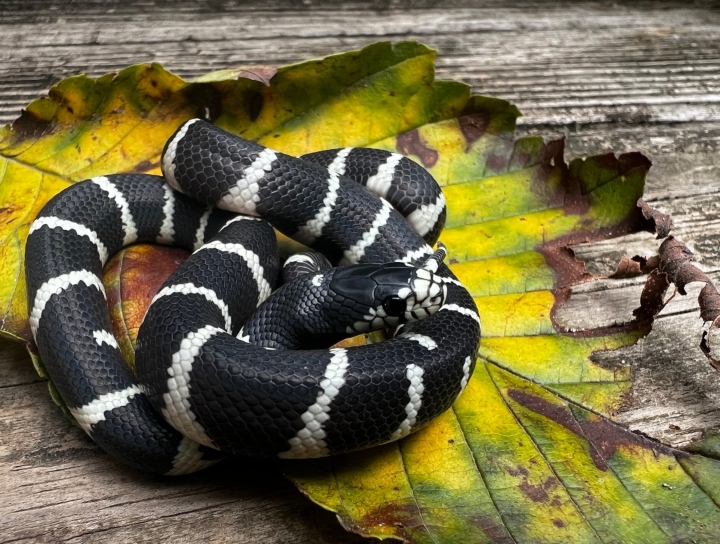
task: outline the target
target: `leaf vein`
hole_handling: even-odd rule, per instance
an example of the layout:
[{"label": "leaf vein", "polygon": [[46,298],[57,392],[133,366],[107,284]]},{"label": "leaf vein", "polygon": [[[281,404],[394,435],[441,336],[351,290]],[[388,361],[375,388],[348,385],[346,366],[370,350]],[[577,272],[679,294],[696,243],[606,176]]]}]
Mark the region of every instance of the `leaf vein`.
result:
[{"label": "leaf vein", "polygon": [[402,466],[402,472],[405,476],[412,495],[413,500],[419,516],[428,535],[434,544],[440,544],[438,542],[430,530],[419,504],[412,481],[407,470],[402,446],[401,446],[400,442],[395,442],[399,455],[400,462]]},{"label": "leaf vein", "polygon": [[474,466],[483,485],[498,516],[502,521],[508,535],[513,543],[517,543],[517,541],[510,531],[500,511],[494,496],[489,488],[475,456],[475,452],[470,445],[465,435],[465,431],[461,420],[458,416],[455,410],[454,403],[451,407],[451,411],[458,424],[463,442],[468,450]]}]

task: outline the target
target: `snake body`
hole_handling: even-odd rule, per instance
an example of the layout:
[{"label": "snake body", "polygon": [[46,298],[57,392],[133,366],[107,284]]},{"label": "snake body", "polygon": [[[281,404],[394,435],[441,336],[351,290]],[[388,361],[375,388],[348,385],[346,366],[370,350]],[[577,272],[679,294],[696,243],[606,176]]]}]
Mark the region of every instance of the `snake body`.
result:
[{"label": "snake body", "polygon": [[[239,138],[200,120],[189,120],[169,139],[162,156],[164,178],[138,174],[103,176],[75,184],[51,199],[31,226],[26,248],[26,272],[31,330],[50,377],[81,427],[106,451],[136,468],[166,474],[190,473],[214,463],[223,453],[290,458],[318,457],[356,450],[404,437],[447,409],[465,386],[473,369],[480,333],[480,322],[473,299],[425,240],[435,241],[442,227],[446,207],[436,184],[423,182],[421,168],[398,155],[376,150],[346,149],[294,158]],[[125,364],[113,335],[100,273],[109,256],[134,242],[157,242],[185,247],[195,252],[166,282],[154,298],[139,332],[136,354],[137,377]],[[323,253],[333,263],[349,267],[304,266],[312,257],[291,258],[302,270],[267,301],[279,271],[274,228]],[[384,342],[350,348],[323,348],[342,336],[396,326],[395,336]],[[387,202],[391,200],[408,220]]]}]

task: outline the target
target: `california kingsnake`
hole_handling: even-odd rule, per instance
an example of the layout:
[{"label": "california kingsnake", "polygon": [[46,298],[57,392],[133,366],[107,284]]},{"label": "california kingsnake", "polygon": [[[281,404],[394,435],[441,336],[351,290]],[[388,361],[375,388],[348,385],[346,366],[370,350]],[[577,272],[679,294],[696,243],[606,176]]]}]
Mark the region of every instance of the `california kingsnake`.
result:
[{"label": "california kingsnake", "polygon": [[[162,155],[163,178],[137,174],[103,176],[75,184],[51,199],[31,226],[26,248],[26,274],[31,328],[47,372],[81,427],[109,453],[139,469],[168,474],[189,473],[214,463],[220,453],[289,458],[315,457],[355,450],[404,437],[447,409],[465,386],[473,369],[481,331],[475,302],[424,239],[437,240],[444,219],[445,203],[433,179],[427,186],[420,167],[398,155],[381,151],[346,148],[295,159],[230,134],[195,118],[183,124],[169,140]],[[136,355],[137,378],[124,361],[113,335],[100,274],[108,257],[134,242],[160,242],[196,250],[156,294],[139,333]],[[263,218],[283,233],[320,251],[334,263],[393,263],[333,269],[302,275],[255,311],[274,285],[279,265],[273,228],[249,215]],[[401,325],[389,341],[350,348],[319,349],[300,326],[322,329],[326,343],[345,336],[431,314],[428,318]],[[375,191],[403,211],[419,235],[398,212],[368,189]],[[322,321],[313,313],[322,308],[336,317]],[[345,176],[359,175],[367,188]]]}]

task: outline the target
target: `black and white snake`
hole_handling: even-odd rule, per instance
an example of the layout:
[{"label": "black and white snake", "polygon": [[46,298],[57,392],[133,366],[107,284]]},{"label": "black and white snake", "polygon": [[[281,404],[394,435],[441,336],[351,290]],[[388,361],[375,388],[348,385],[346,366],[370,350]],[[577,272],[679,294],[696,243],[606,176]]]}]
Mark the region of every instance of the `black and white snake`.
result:
[{"label": "black and white snake", "polygon": [[[287,458],[318,457],[355,450],[404,437],[447,409],[467,383],[474,366],[480,334],[480,320],[472,297],[442,262],[444,250],[434,253],[427,241],[435,243],[445,220],[445,203],[436,182],[421,167],[399,155],[378,150],[346,148],[293,158],[227,133],[197,118],[184,123],[167,143],[162,158],[163,177],[134,174],[101,176],[73,185],[50,200],[32,224],[26,245],[26,273],[31,329],[49,375],[81,427],[106,451],[137,468],[165,474],[183,474],[204,468],[226,453]],[[156,242],[189,248],[195,252],[167,281],[154,298],[139,332],[136,353],[137,377],[124,361],[113,335],[101,276],[103,264],[120,248],[136,242]],[[332,268],[317,266],[313,256],[292,257],[293,278],[259,307],[271,293],[280,267],[273,227],[324,254],[332,263],[352,266]],[[384,328],[396,329],[394,337],[384,342],[349,348],[326,348],[343,337]]]}]

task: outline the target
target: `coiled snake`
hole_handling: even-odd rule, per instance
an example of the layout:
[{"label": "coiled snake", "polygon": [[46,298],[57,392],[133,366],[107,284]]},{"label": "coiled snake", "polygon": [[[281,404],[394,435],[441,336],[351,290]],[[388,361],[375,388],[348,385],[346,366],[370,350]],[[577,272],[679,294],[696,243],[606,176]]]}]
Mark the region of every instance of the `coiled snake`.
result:
[{"label": "coiled snake", "polygon": [[[432,252],[445,218],[445,202],[434,180],[418,165],[399,155],[378,150],[349,148],[317,153],[297,159],[231,135],[199,119],[185,122],[166,144],[162,157],[163,177],[136,174],[108,175],[77,183],[51,199],[32,224],[26,247],[26,272],[31,329],[49,375],[81,427],[110,454],[139,469],[168,474],[193,472],[215,462],[223,453],[290,458],[321,457],[401,439],[447,409],[465,386],[474,367],[481,325],[473,298],[442,262],[444,251]],[[195,252],[167,281],[154,298],[139,332],[136,353],[137,377],[124,362],[113,334],[100,274],[109,256],[134,242],[157,242],[185,247]],[[319,259],[301,254],[288,260],[298,270],[263,304],[277,280],[279,261],[273,228],[321,252],[340,268],[315,266]],[[383,328],[395,329],[394,337],[384,342],[349,348],[326,348],[343,337]]]}]

